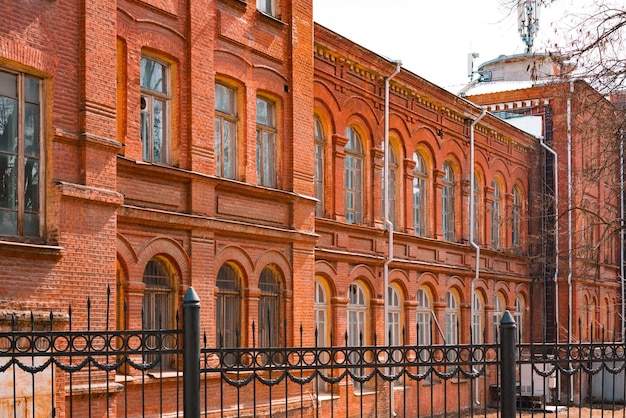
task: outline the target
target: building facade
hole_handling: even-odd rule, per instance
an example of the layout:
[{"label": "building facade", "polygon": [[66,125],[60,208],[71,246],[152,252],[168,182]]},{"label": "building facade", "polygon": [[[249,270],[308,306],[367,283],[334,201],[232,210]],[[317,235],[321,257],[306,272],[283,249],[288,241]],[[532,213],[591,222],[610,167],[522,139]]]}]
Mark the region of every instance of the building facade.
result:
[{"label": "building facade", "polygon": [[[506,309],[514,312],[523,342],[538,337],[529,324],[537,319],[533,307],[544,302],[531,268],[536,236],[541,235],[541,145],[538,139],[404,69],[389,81],[389,149],[385,151],[385,83],[396,65],[312,21],[312,1],[174,0],[62,1],[36,0],[37,8],[6,1],[2,3],[0,46],[0,304],[6,325],[12,312],[40,312],[37,327],[49,326],[45,311],[64,313],[70,304],[77,320],[87,322],[86,298],[101,309],[90,318],[92,328],[145,329],[176,327],[182,296],[193,285],[202,303],[202,326],[210,346],[368,345],[382,342],[386,333],[390,344],[446,344],[496,342],[499,320]],[[374,395],[369,386],[350,385],[339,396]],[[383,170],[389,166],[387,209],[383,203]],[[108,324],[104,306],[116,313]],[[164,375],[150,384],[168,384]],[[434,400],[433,409],[441,407],[444,397]]]}]

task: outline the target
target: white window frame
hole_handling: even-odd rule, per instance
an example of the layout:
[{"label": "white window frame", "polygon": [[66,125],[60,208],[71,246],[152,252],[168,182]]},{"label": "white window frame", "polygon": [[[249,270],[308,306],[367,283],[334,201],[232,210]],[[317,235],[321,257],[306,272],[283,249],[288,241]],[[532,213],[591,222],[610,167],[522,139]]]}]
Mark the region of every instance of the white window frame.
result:
[{"label": "white window frame", "polygon": [[484,341],[484,306],[482,296],[476,291],[474,291],[473,300],[472,330],[472,343],[476,345],[481,345]]},{"label": "white window frame", "polygon": [[[263,97],[257,97],[256,102],[257,115],[256,124],[256,156],[258,184],[267,187],[276,187],[276,139],[277,135],[276,118],[277,107],[275,102]],[[266,105],[267,112],[266,119],[262,119],[261,113],[259,109]]]},{"label": "white window frame", "polygon": [[516,323],[517,327],[516,342],[519,343],[523,342],[523,338],[524,334],[523,332],[524,328],[523,313],[524,315],[524,301],[518,295],[515,300],[515,305],[514,320]]},{"label": "white window frame", "polygon": [[426,187],[427,181],[427,175],[424,157],[419,153],[415,151],[413,158],[416,164],[414,169],[413,190],[413,204],[414,226],[415,235],[420,236],[426,236],[426,205],[427,191]]},{"label": "white window frame", "polygon": [[443,185],[442,190],[442,229],[444,240],[453,242],[455,238],[455,185],[454,172],[452,166],[449,162],[444,162],[443,167],[444,176],[442,180]]},{"label": "white window frame", "polygon": [[[220,177],[233,179],[237,178],[238,120],[237,111],[238,111],[237,96],[237,89],[219,82],[215,84],[215,147],[216,169],[216,175]],[[222,94],[226,94],[229,96],[227,102],[227,108],[220,108],[218,97]]]},{"label": "white window frame", "polygon": [[[393,147],[390,147],[389,152],[389,176],[388,180],[389,188],[389,218],[395,230],[397,230],[397,218],[396,214],[397,206],[397,179],[398,165],[396,155]],[[384,169],[382,172],[382,194],[383,212],[384,214],[385,197],[384,199],[385,193]],[[384,142],[383,147],[384,149]]]},{"label": "white window frame", "polygon": [[501,222],[502,216],[501,212],[502,208],[502,193],[500,185],[498,181],[494,179],[492,182],[493,194],[492,192],[491,213],[491,244],[494,249],[499,249],[501,245]]},{"label": "white window frame", "polygon": [[520,193],[517,187],[513,187],[512,212],[512,246],[516,248],[520,247],[521,243],[521,232],[522,224],[521,220],[522,214],[522,203]]},{"label": "white window frame", "polygon": [[499,342],[500,338],[498,337],[501,335],[500,331],[500,327],[502,316],[504,313],[504,304],[502,295],[499,293],[497,293],[494,300],[493,322],[494,334],[493,338],[495,343]]},{"label": "white window frame", "polygon": [[323,216],[324,202],[324,176],[325,172],[324,168],[325,160],[324,156],[326,145],[322,123],[318,117],[314,115],[315,130],[314,134],[315,146],[315,197],[317,198],[316,209],[316,216],[321,217]]},{"label": "white window frame", "polygon": [[345,215],[347,223],[362,223],[363,193],[363,162],[364,158],[362,141],[357,131],[351,127],[346,128],[346,136],[349,140],[345,147],[345,157],[344,174],[345,182],[344,186],[345,196]]},{"label": "white window frame", "polygon": [[[347,346],[357,348],[366,345],[368,340],[367,331],[367,324],[368,302],[365,291],[361,284],[357,283],[352,283],[349,287],[348,293],[349,295],[349,302],[347,308],[347,326],[346,330],[347,336]],[[357,353],[351,353],[348,360],[352,364],[359,364],[359,357]],[[365,371],[359,367],[351,368],[353,374],[359,376],[363,375]],[[361,386],[354,382],[354,386],[358,391],[363,390]]]},{"label": "white window frame", "polygon": [[271,16],[276,17],[277,13],[276,12],[276,1],[279,1],[277,0],[256,0],[256,9],[263,13]]}]

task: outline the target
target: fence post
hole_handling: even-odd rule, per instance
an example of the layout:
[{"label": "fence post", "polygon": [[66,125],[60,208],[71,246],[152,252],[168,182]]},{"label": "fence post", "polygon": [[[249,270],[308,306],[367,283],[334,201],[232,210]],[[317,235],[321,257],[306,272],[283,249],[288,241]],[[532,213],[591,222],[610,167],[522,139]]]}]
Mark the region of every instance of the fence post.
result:
[{"label": "fence post", "polygon": [[191,286],[187,291],[183,300],[183,400],[184,414],[185,418],[200,418],[200,301],[194,289]]},{"label": "fence post", "polygon": [[503,314],[500,326],[501,330],[501,357],[502,361],[501,374],[501,409],[503,418],[515,418],[516,412],[516,374],[515,351],[516,325],[513,317],[508,310]]}]

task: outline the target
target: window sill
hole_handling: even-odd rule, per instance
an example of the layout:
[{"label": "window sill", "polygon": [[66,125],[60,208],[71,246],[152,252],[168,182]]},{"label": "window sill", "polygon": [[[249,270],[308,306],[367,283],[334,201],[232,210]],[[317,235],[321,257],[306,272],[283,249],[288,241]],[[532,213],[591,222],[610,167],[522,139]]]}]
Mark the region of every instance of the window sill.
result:
[{"label": "window sill", "polygon": [[245,11],[247,7],[247,3],[245,1],[241,0],[220,0],[222,3],[229,4],[240,10]]},{"label": "window sill", "polygon": [[35,255],[46,258],[61,258],[66,252],[65,248],[60,246],[47,245],[39,243],[12,241],[7,240],[5,237],[0,237],[0,253],[8,255],[17,256],[24,255],[29,257]]},{"label": "window sill", "polygon": [[282,27],[286,26],[286,23],[282,21],[279,17],[268,14],[257,9],[257,13],[265,20],[270,23],[273,24],[278,27]]}]

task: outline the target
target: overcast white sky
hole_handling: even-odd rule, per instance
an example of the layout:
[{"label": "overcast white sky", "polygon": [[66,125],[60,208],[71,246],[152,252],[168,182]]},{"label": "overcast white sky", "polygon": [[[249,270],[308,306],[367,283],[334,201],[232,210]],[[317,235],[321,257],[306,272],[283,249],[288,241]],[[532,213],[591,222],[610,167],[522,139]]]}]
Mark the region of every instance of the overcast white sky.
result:
[{"label": "overcast white sky", "polygon": [[[422,77],[441,86],[467,83],[467,54],[471,52],[479,53],[475,66],[503,54],[508,55],[523,53],[526,47],[517,33],[517,14],[502,6],[502,0],[383,0],[313,0],[314,20],[324,26],[386,58],[403,61],[404,67]],[[567,13],[572,10],[579,10],[581,3],[589,5],[593,0],[558,0],[549,8],[542,8],[540,15],[540,25],[538,38],[535,42],[535,51],[546,51],[544,45],[553,34],[552,21],[564,21]]]}]

